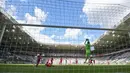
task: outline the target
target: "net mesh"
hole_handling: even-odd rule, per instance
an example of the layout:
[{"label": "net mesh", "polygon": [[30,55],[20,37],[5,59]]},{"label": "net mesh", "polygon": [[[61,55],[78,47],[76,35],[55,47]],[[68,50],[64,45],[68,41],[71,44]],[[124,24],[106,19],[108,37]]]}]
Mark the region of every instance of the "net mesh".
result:
[{"label": "net mesh", "polygon": [[[4,1],[6,0],[1,0],[0,3],[0,73],[52,73],[56,72],[67,73],[121,73],[129,73],[130,61],[130,51],[129,47],[130,42],[129,23],[129,14],[130,10],[127,3],[107,3],[86,1],[85,2],[81,1],[67,0],[43,0],[45,1],[39,0],[10,0]],[[86,49],[86,44],[84,44],[86,39],[89,39],[90,47]],[[90,51],[90,55],[88,52],[90,48]],[[87,62],[84,64],[86,58]]]}]

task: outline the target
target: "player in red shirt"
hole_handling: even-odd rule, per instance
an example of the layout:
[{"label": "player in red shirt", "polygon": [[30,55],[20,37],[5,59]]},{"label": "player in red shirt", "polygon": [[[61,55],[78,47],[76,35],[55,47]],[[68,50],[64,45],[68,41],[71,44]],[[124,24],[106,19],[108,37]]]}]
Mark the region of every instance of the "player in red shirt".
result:
[{"label": "player in red shirt", "polygon": [[76,57],[76,64],[78,64],[78,59]]},{"label": "player in red shirt", "polygon": [[49,61],[49,59],[48,59],[45,65],[48,67],[51,67],[51,63]]},{"label": "player in red shirt", "polygon": [[37,61],[36,66],[37,68],[42,58],[42,54],[41,53],[37,56]]},{"label": "player in red shirt", "polygon": [[51,58],[51,66],[53,64],[53,60],[55,59]]},{"label": "player in red shirt", "polygon": [[59,64],[62,64],[63,59],[61,57],[60,60]]},{"label": "player in red shirt", "polygon": [[89,65],[91,65],[92,64],[93,66],[92,60],[89,60]]},{"label": "player in red shirt", "polygon": [[[48,67],[52,67],[53,62],[53,58],[51,58],[51,60],[48,59],[45,65]],[[54,66],[53,65],[53,67],[54,67]]]},{"label": "player in red shirt", "polygon": [[92,56],[90,56],[89,61],[89,65],[93,65],[93,62],[95,62],[92,58]]}]

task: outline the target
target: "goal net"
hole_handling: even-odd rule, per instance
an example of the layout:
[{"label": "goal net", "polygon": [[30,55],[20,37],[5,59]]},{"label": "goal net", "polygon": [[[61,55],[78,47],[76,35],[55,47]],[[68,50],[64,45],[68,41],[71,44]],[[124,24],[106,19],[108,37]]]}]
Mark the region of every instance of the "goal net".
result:
[{"label": "goal net", "polygon": [[79,1],[69,0],[12,0],[1,0],[0,3],[0,73],[55,73],[53,72],[60,73],[130,73],[130,35],[129,28],[130,20],[129,15],[130,10],[128,2],[114,2],[110,0],[105,2],[101,0],[98,1],[94,0]]}]

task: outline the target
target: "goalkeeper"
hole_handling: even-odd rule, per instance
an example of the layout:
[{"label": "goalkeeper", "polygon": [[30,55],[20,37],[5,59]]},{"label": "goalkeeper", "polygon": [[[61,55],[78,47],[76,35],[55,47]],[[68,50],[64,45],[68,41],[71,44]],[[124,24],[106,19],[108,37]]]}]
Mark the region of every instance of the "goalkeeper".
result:
[{"label": "goalkeeper", "polygon": [[86,63],[87,59],[89,59],[91,54],[90,45],[89,39],[86,39],[84,45],[85,43],[85,50],[86,52],[85,56],[86,58],[84,63]]}]

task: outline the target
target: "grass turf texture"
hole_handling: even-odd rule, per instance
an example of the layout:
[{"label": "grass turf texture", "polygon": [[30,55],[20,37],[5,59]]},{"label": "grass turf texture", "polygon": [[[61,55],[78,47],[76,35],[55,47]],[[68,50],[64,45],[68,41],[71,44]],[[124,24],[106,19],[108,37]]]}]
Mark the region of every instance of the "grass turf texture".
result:
[{"label": "grass turf texture", "polygon": [[39,67],[34,67],[34,65],[30,64],[31,65],[25,64],[0,64],[0,73],[130,73],[130,65],[96,65],[92,66],[84,65],[55,65],[55,67],[47,67],[44,65],[39,65]]}]

